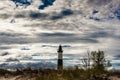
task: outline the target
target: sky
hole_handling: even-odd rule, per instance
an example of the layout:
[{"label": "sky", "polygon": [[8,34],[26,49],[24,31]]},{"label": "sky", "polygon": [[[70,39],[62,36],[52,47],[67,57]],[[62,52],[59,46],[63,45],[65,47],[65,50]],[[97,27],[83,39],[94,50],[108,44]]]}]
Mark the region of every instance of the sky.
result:
[{"label": "sky", "polygon": [[117,68],[120,64],[119,61],[120,53],[120,26],[119,28],[120,22],[120,1],[118,0],[5,0],[1,0],[0,3],[0,67],[5,68],[19,68],[17,67],[24,68],[30,66],[34,68],[45,67],[56,67],[57,55],[57,49],[60,43],[61,44],[63,45],[64,53],[64,66],[69,66],[80,65],[81,67],[81,60],[87,53],[87,51],[102,50],[104,51],[107,58],[113,63],[113,67]]}]

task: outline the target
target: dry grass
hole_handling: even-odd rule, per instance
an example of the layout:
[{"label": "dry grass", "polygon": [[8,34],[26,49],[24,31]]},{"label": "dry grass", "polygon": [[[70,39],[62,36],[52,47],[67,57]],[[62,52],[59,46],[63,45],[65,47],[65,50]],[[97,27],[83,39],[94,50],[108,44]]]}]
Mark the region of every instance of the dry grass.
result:
[{"label": "dry grass", "polygon": [[2,69],[0,69],[0,80],[115,80],[112,78],[120,77],[120,75],[119,77],[120,73],[118,72],[113,72],[103,71],[91,69],[86,70],[80,69],[66,69],[61,71],[53,69],[39,69],[33,70],[29,68],[27,69],[22,70],[10,71]]}]

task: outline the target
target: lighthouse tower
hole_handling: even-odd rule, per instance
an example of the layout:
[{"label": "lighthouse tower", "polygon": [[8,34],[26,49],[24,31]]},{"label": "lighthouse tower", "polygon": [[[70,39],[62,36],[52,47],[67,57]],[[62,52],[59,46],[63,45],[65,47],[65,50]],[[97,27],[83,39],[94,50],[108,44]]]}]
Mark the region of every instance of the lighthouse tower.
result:
[{"label": "lighthouse tower", "polygon": [[63,68],[63,50],[61,45],[60,44],[57,52],[58,52],[58,59],[57,68],[58,70],[62,70]]}]

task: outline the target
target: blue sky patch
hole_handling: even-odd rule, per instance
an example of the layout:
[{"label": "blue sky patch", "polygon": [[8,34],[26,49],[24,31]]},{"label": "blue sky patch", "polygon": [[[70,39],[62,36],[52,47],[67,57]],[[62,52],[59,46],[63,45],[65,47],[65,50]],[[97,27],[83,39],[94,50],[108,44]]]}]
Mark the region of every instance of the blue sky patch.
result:
[{"label": "blue sky patch", "polygon": [[24,7],[31,5],[32,1],[33,0],[10,0],[13,1],[16,5],[16,7],[21,6],[26,6]]}]

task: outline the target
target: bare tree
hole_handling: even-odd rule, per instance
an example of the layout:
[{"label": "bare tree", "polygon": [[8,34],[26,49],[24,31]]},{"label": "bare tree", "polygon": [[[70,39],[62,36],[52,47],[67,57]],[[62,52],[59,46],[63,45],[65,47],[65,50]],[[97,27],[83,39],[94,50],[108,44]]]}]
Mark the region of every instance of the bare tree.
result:
[{"label": "bare tree", "polygon": [[[92,68],[99,70],[103,70],[107,67],[110,67],[111,65],[110,61],[106,61],[105,58],[105,56],[103,51],[97,50],[99,51],[95,51],[89,52],[88,50],[87,54],[87,58],[85,58],[82,60],[83,66],[86,70],[90,68],[90,67],[94,67]],[[90,65],[90,63],[91,61],[93,66]]]},{"label": "bare tree", "polygon": [[90,64],[91,60],[90,57],[91,59],[90,54],[90,52],[88,50],[87,54],[87,58],[85,58],[82,60],[83,66],[86,70],[90,68]]}]

